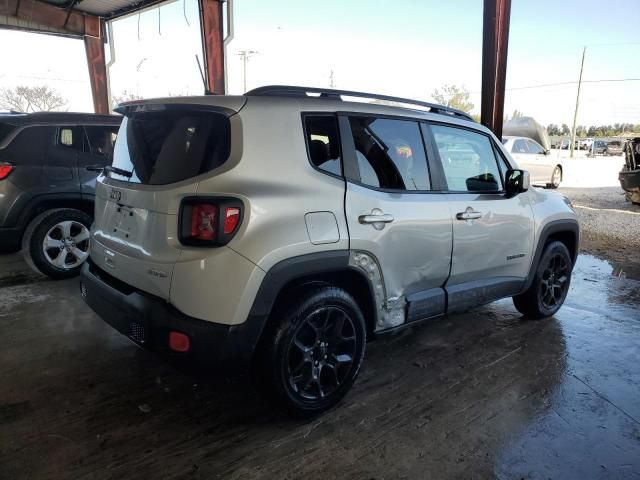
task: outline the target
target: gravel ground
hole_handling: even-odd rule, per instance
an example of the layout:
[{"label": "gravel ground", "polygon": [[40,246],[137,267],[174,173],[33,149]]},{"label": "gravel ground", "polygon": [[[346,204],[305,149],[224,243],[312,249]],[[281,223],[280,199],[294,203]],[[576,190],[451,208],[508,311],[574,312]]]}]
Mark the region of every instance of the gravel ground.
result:
[{"label": "gravel ground", "polygon": [[637,269],[640,265],[640,206],[636,206],[626,201],[620,187],[603,187],[601,188],[561,188],[556,191],[571,199],[580,221],[581,229],[581,251],[594,254],[630,268]]}]

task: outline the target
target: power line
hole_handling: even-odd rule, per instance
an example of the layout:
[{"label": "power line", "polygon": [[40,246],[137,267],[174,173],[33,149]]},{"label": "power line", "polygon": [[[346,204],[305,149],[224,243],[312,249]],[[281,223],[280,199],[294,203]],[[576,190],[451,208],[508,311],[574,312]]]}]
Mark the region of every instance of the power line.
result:
[{"label": "power line", "polygon": [[[544,84],[540,84],[517,87],[505,88],[506,91],[520,90],[540,88],[559,86],[564,86],[575,85],[579,83],[578,81],[567,81],[561,82]],[[582,84],[589,83],[596,83],[617,82],[640,81],[640,78],[625,78],[621,79],[602,79],[586,80],[582,80]],[[469,92],[472,94],[481,94],[481,91],[476,91],[474,92]]]},{"label": "power line", "polygon": [[[567,85],[574,85],[580,83],[577,81],[566,81],[568,82],[563,82],[544,84],[526,86],[518,87],[507,88],[506,90],[518,90],[538,88]],[[622,79],[608,79],[586,80],[582,80],[582,84],[589,83],[617,82],[640,81],[640,78],[626,78]]]}]

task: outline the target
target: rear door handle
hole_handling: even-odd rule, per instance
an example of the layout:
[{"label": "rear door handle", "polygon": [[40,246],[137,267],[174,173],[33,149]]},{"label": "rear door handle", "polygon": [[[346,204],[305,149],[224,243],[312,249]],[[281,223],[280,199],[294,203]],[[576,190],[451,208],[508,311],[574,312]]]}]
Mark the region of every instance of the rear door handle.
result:
[{"label": "rear door handle", "polygon": [[456,214],[456,218],[459,220],[470,220],[477,219],[481,218],[483,214],[474,210],[470,207],[466,207],[468,208],[463,212],[460,212]]},{"label": "rear door handle", "polygon": [[357,220],[362,224],[371,224],[375,230],[382,230],[386,223],[394,222],[394,218],[391,214],[386,214],[378,208],[373,208],[370,214],[360,215]]},{"label": "rear door handle", "polygon": [[383,223],[389,223],[394,221],[394,217],[389,214],[373,214],[369,215],[363,215],[359,216],[359,222],[364,224]]}]

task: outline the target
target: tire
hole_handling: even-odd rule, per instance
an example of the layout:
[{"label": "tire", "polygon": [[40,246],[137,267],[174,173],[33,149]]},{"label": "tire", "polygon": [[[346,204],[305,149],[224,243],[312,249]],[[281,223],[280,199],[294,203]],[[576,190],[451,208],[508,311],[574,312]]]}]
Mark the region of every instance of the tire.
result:
[{"label": "tire", "polygon": [[[37,216],[30,222],[25,231],[22,242],[22,252],[26,262],[36,271],[48,276],[53,279],[63,279],[77,276],[89,253],[89,229],[93,219],[81,210],[63,208],[46,211]],[[45,249],[45,242],[50,247]]]},{"label": "tire", "polygon": [[323,286],[301,293],[288,308],[277,311],[263,341],[255,371],[258,382],[271,400],[286,413],[298,417],[307,417],[321,413],[331,408],[339,402],[351,388],[358,374],[364,355],[366,339],[366,328],[362,312],[351,295],[341,288]]},{"label": "tire", "polygon": [[551,182],[546,184],[547,188],[553,189],[557,189],[559,187],[562,180],[562,171],[561,167],[557,166],[556,166],[552,172],[551,181]]},{"label": "tire", "polygon": [[552,241],[546,245],[537,267],[531,286],[523,293],[513,297],[513,302],[517,310],[525,316],[536,319],[544,318],[552,316],[560,309],[566,298],[570,285],[572,266],[572,261],[568,249],[562,242]]}]

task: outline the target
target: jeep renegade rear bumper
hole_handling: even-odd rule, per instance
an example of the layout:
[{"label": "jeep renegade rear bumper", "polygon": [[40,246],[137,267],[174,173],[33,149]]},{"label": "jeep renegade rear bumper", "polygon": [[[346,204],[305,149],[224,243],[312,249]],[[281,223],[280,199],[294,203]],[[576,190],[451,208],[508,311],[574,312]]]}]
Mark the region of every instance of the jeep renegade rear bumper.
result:
[{"label": "jeep renegade rear bumper", "polygon": [[[192,360],[199,365],[226,374],[238,373],[248,369],[264,323],[260,317],[250,317],[244,324],[232,326],[196,319],[183,314],[166,301],[141,291],[117,279],[89,261],[82,268],[80,285],[82,298],[103,320],[135,343],[158,353],[182,360]],[[178,332],[189,336],[189,347],[187,352],[174,352],[169,345],[169,332]]]}]

